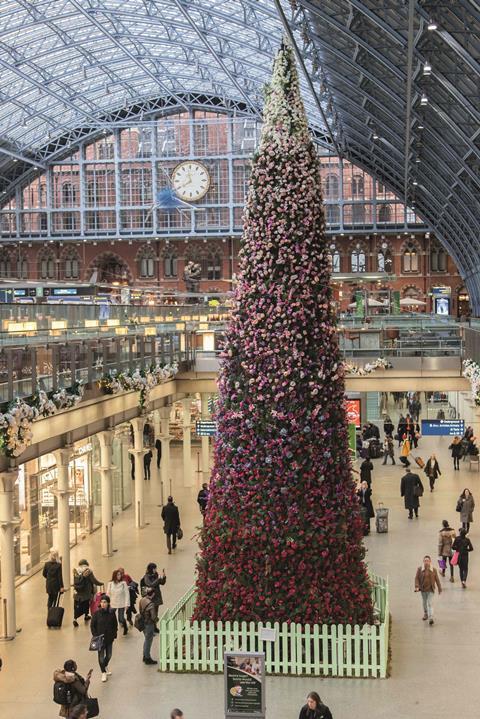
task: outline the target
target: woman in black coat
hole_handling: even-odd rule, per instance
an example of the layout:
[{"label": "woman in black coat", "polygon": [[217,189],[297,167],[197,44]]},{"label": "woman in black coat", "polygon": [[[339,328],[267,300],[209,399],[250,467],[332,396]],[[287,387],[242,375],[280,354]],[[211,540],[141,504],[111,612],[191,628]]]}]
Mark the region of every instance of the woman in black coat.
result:
[{"label": "woman in black coat", "polygon": [[441,474],[438,462],[434,453],[428,460],[425,466],[424,470],[427,475],[429,479],[431,493],[434,489],[435,481]]},{"label": "woman in black coat", "polygon": [[393,436],[394,426],[394,425],[392,421],[388,415],[385,419],[383,427],[385,435],[388,436]]},{"label": "woman in black coat", "polygon": [[364,535],[368,535],[370,532],[370,521],[375,515],[371,498],[372,494],[372,491],[369,487],[366,481],[362,481],[359,489],[357,493],[362,511],[364,522]]},{"label": "woman in black coat", "polygon": [[404,506],[409,512],[408,518],[413,519],[413,511],[415,514],[416,518],[418,518],[418,511],[420,504],[419,497],[423,495],[424,488],[419,476],[411,472],[412,471],[407,467],[407,471],[401,480],[401,496],[404,497]]},{"label": "woman in black coat", "polygon": [[112,655],[113,643],[117,636],[118,624],[116,614],[114,610],[110,608],[110,598],[104,594],[101,599],[100,604],[100,608],[93,614],[90,626],[93,637],[98,637],[103,634],[103,643],[98,651],[98,658],[99,664],[102,674],[102,682],[107,682],[108,666]]},{"label": "woman in black coat", "polygon": [[49,608],[56,605],[59,598],[59,594],[64,592],[63,578],[62,573],[62,567],[57,550],[52,549],[50,552],[49,561],[46,562],[43,569],[43,576],[46,580],[46,591],[48,596],[47,607]]},{"label": "woman in black coat", "polygon": [[360,475],[361,481],[366,481],[369,487],[370,487],[372,479],[371,473],[373,469],[373,464],[369,458],[363,460],[360,466]]},{"label": "woman in black coat", "polygon": [[332,715],[328,707],[323,704],[317,692],[310,692],[307,697],[307,703],[302,708],[300,712],[299,719],[333,719]]},{"label": "woman in black coat", "polygon": [[463,588],[466,588],[466,581],[468,574],[469,552],[473,551],[473,546],[470,540],[467,536],[467,530],[463,528],[459,530],[459,534],[455,539],[452,546],[453,551],[459,551],[458,562],[461,583]]}]

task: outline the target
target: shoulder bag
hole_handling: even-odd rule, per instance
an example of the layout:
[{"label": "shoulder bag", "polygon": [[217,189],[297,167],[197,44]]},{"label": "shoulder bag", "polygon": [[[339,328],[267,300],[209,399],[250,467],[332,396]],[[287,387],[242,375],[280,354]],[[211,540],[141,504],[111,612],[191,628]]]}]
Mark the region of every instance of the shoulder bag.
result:
[{"label": "shoulder bag", "polygon": [[103,649],[105,644],[104,635],[103,634],[96,636],[92,636],[91,640],[90,641],[89,650],[98,652],[102,650]]}]

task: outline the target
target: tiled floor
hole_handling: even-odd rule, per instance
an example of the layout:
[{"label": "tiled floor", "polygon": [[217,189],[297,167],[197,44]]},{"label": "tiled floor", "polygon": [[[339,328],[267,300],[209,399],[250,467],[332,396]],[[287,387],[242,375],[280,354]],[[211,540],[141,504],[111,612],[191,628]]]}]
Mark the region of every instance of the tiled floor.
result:
[{"label": "tiled floor", "polygon": [[[390,532],[386,535],[373,534],[367,538],[368,558],[374,571],[390,578],[393,623],[392,676],[387,680],[305,679],[273,677],[267,680],[267,719],[295,719],[308,691],[316,689],[331,707],[335,719],[422,719],[447,716],[477,717],[480,697],[478,666],[480,655],[480,546],[476,521],[470,534],[475,550],[471,558],[468,590],[462,590],[458,578],[455,584],[444,582],[445,593],[435,599],[436,625],[431,628],[421,621],[420,597],[413,593],[413,575],[425,552],[436,558],[437,533],[444,517],[457,527],[456,498],[466,485],[479,495],[480,475],[463,468],[454,474],[445,439],[422,440],[418,453],[425,457],[434,450],[438,455],[442,472],[435,493],[425,492],[418,520],[408,521],[399,492],[401,467],[381,467],[381,460],[376,460],[373,478],[374,501],[383,501],[390,509]],[[59,713],[52,701],[52,671],[70,657],[77,659],[81,673],[94,666],[92,695],[99,697],[102,717],[129,719],[167,719],[172,706],[181,706],[187,719],[221,719],[223,715],[223,677],[210,675],[164,675],[141,663],[142,637],[134,630],[116,641],[111,666],[113,674],[107,684],[101,684],[95,655],[88,652],[89,630],[84,625],[75,631],[72,627],[71,596],[67,597],[64,628],[50,632],[45,625],[45,599],[43,578],[39,574],[18,588],[18,623],[22,630],[14,642],[0,644],[4,667],[0,675],[0,719],[50,719]],[[172,605],[192,582],[195,550],[195,527],[199,519],[196,502],[196,491],[173,487],[182,514],[185,536],[174,556],[168,556],[161,527],[158,484],[154,476],[148,490],[147,528],[136,532],[131,511],[126,511],[114,524],[116,556],[108,560],[99,556],[100,536],[96,532],[73,550],[73,559],[88,558],[97,576],[107,580],[115,567],[122,565],[137,579],[148,561],[156,561],[160,568],[165,567],[168,578],[164,593],[166,605]],[[173,477],[180,477],[180,453],[174,452]]]}]

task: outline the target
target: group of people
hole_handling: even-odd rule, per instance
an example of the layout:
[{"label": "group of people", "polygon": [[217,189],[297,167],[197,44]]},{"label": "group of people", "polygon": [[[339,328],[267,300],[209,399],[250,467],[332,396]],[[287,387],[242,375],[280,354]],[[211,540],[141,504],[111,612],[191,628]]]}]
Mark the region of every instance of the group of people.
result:
[{"label": "group of people", "polygon": [[475,457],[479,455],[479,449],[476,443],[476,439],[472,427],[467,427],[463,437],[456,436],[449,447],[453,461],[455,471],[460,469],[460,459],[464,460],[468,457]]}]

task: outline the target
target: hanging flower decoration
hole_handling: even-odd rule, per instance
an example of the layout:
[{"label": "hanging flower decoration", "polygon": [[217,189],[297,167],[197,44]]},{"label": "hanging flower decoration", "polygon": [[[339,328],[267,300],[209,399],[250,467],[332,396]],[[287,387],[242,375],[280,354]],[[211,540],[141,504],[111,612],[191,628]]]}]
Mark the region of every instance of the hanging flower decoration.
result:
[{"label": "hanging flower decoration", "polygon": [[133,371],[123,372],[118,372],[114,370],[106,374],[98,381],[98,385],[105,394],[116,394],[123,391],[139,391],[139,405],[142,410],[148,403],[151,390],[158,385],[163,383],[173,378],[178,373],[178,365],[175,363],[162,366],[158,364],[142,369],[138,368]]},{"label": "hanging flower decoration", "polygon": [[47,392],[41,390],[30,398],[24,399],[17,399],[9,404],[5,413],[0,413],[0,449],[8,457],[19,457],[31,443],[33,434],[32,428],[33,422],[37,419],[51,416],[62,410],[73,407],[81,401],[84,392],[84,388],[81,382],[76,382],[71,387]]},{"label": "hanging flower decoration", "polygon": [[362,366],[355,365],[348,362],[344,362],[344,369],[346,374],[350,374],[356,376],[365,376],[370,374],[374,372],[378,369],[391,369],[393,366],[387,359],[383,358],[377,358],[374,362],[366,364]]},{"label": "hanging flower decoration", "polygon": [[472,398],[477,406],[480,406],[480,365],[471,359],[463,360],[463,376],[467,378],[470,381]]}]

